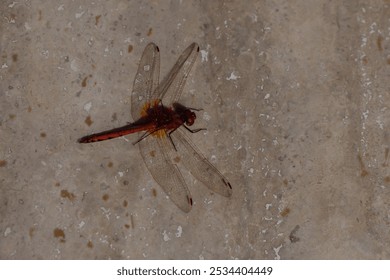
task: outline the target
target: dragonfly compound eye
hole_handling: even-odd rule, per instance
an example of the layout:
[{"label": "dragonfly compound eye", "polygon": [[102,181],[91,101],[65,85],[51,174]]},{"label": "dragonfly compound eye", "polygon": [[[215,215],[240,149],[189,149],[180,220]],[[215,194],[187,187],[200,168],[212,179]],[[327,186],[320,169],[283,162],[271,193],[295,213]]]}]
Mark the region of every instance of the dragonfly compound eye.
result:
[{"label": "dragonfly compound eye", "polygon": [[189,126],[193,125],[195,121],[196,118],[196,114],[193,112],[189,111],[187,115],[186,125],[187,124]]}]

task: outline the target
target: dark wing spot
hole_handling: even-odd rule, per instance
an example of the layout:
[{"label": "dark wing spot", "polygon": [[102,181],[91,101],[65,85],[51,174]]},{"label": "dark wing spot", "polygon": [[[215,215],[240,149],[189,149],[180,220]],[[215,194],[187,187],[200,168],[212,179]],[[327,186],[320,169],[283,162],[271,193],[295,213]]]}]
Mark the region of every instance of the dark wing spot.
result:
[{"label": "dark wing spot", "polygon": [[188,203],[192,206],[193,205],[193,201],[192,198],[187,195],[187,199]]}]

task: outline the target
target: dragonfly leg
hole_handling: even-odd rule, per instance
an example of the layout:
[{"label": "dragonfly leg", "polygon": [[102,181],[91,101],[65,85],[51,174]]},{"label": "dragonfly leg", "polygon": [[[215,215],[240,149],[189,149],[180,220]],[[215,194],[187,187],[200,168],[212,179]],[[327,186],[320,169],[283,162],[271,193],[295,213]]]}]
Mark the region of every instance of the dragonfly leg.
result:
[{"label": "dragonfly leg", "polygon": [[[193,130],[189,128],[185,125],[183,123],[183,125],[188,131],[192,133],[196,133],[203,130],[207,130],[206,128],[202,128],[196,129]],[[176,151],[177,151],[176,147],[171,136],[171,134],[178,128],[174,128],[176,129],[171,130],[168,134],[169,139],[175,150]]]},{"label": "dragonfly leg", "polygon": [[191,129],[185,125],[183,123],[183,125],[188,131],[192,133],[196,133],[203,130],[208,130],[206,128],[192,129]]},{"label": "dragonfly leg", "polygon": [[203,109],[202,108],[198,108],[186,107],[189,109],[195,111],[203,111]]},{"label": "dragonfly leg", "polygon": [[142,135],[137,141],[133,142],[133,146],[134,145],[138,143],[147,137],[156,132],[161,129],[156,129],[152,131],[147,131],[143,134]]},{"label": "dragonfly leg", "polygon": [[177,150],[172,138],[171,135],[177,128],[176,128],[174,129],[168,133],[168,138],[169,136],[170,141],[174,148],[177,153]]},{"label": "dragonfly leg", "polygon": [[147,137],[150,133],[149,132],[145,132],[139,139],[132,143],[134,145],[138,143]]},{"label": "dragonfly leg", "polygon": [[198,108],[187,107],[177,102],[176,102],[172,104],[173,108],[174,108],[178,111],[183,111],[190,110],[197,111],[201,111],[204,109]]},{"label": "dragonfly leg", "polygon": [[133,145],[137,144],[138,143],[147,137],[155,132],[155,131],[152,132],[146,131],[139,139],[134,142],[133,141]]}]

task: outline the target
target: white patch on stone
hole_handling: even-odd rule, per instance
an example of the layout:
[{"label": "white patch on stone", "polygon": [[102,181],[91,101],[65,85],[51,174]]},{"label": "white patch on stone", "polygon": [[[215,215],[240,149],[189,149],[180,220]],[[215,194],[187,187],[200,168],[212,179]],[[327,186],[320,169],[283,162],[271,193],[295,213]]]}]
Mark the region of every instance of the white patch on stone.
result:
[{"label": "white patch on stone", "polygon": [[89,113],[90,110],[92,106],[92,103],[90,102],[86,103],[84,106],[84,110]]},{"label": "white patch on stone", "polygon": [[8,227],[7,227],[4,232],[4,236],[6,237],[7,236],[11,233],[11,229]]},{"label": "white patch on stone", "polygon": [[28,31],[32,29],[29,23],[27,22],[25,22],[24,26],[27,32]]},{"label": "white patch on stone", "polygon": [[176,234],[175,234],[177,238],[180,238],[182,234],[182,227],[180,226],[178,226]]},{"label": "white patch on stone", "polygon": [[208,52],[206,50],[202,50],[200,51],[201,55],[201,62],[207,62],[208,60]]},{"label": "white patch on stone", "polygon": [[171,240],[170,239],[166,231],[164,230],[162,234],[163,236],[163,240],[167,242],[167,241]]},{"label": "white patch on stone", "polygon": [[234,74],[236,73],[232,72],[230,75],[230,77],[227,77],[226,80],[236,80],[241,77]]},{"label": "white patch on stone", "polygon": [[81,69],[79,69],[79,65],[76,59],[73,59],[70,64],[71,71],[72,70],[76,72],[77,72]]},{"label": "white patch on stone", "polygon": [[84,10],[83,12],[77,13],[75,14],[75,18],[78,19],[82,17],[85,12]]},{"label": "white patch on stone", "polygon": [[283,245],[282,244],[278,247],[272,249],[274,250],[276,257],[273,259],[277,260],[280,260],[279,250],[281,249]]}]

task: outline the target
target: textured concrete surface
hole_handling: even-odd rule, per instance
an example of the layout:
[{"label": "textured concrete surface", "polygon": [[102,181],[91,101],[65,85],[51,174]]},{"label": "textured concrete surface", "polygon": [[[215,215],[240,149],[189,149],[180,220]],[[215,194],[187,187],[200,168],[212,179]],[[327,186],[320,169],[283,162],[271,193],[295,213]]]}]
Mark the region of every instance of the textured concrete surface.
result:
[{"label": "textured concrete surface", "polygon": [[[0,259],[294,259],[388,259],[390,255],[390,172],[389,167],[390,85],[390,1],[285,1],[146,1],[102,0],[22,1],[0,1]],[[82,146],[75,142],[80,136],[130,123],[130,92],[140,56],[147,43],[152,41],[160,46],[162,75],[168,71],[184,48],[194,41],[200,44],[201,53],[189,78],[182,99],[183,104],[203,108],[196,125],[209,130],[191,136],[194,142],[229,179],[233,187],[233,195],[230,199],[214,194],[190,176],[186,176],[194,199],[193,211],[186,215],[169,201],[145,168],[137,146],[131,144],[135,136]]]}]

